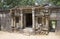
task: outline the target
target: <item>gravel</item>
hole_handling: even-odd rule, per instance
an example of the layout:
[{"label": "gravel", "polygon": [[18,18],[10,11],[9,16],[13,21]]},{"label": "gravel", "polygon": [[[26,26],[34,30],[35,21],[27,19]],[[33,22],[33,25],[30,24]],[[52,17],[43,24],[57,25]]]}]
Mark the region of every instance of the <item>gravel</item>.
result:
[{"label": "gravel", "polygon": [[59,36],[52,32],[49,33],[49,35],[29,35],[29,36],[21,33],[15,32],[12,33],[8,32],[0,31],[0,39],[60,39],[60,36]]}]

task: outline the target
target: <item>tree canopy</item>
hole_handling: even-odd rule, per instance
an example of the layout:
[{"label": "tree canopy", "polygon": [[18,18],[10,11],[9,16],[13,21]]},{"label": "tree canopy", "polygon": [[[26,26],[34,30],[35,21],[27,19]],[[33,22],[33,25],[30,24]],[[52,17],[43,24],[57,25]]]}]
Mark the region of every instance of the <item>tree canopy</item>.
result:
[{"label": "tree canopy", "polygon": [[60,0],[50,0],[50,2],[57,6],[60,6]]},{"label": "tree canopy", "polygon": [[0,0],[0,6],[0,7],[7,8],[11,8],[17,6],[23,6],[30,5],[34,5],[35,1],[36,0],[3,0],[3,3],[2,1],[1,3],[2,0]]},{"label": "tree canopy", "polygon": [[6,9],[15,7],[16,6],[24,6],[31,5],[29,6],[35,5],[35,1],[36,2],[40,5],[41,5],[51,2],[49,3],[53,3],[55,5],[60,5],[60,0],[0,0],[0,8]]}]

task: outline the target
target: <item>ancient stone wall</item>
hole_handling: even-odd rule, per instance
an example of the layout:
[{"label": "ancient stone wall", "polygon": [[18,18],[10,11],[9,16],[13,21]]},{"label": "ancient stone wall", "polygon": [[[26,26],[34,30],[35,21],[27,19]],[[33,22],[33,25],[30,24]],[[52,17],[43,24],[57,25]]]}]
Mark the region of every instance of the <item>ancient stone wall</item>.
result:
[{"label": "ancient stone wall", "polygon": [[1,20],[0,24],[1,22],[1,30],[5,31],[9,31],[11,27],[11,15],[8,13],[4,13],[0,15],[2,15],[0,18],[1,18],[0,22]]}]

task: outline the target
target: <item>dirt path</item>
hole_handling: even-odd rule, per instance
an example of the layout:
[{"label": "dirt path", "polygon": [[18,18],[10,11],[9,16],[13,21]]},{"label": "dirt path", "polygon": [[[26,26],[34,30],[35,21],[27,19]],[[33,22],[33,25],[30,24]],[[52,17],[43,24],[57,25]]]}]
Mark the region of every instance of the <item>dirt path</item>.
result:
[{"label": "dirt path", "polygon": [[28,36],[20,33],[12,33],[0,31],[0,39],[60,39],[60,36],[55,35],[55,33],[49,33],[49,35],[32,35]]}]

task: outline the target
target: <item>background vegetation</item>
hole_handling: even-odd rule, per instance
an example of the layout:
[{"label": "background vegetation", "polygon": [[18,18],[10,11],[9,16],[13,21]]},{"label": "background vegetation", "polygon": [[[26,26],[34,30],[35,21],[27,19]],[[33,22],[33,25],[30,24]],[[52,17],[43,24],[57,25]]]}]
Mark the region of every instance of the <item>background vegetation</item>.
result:
[{"label": "background vegetation", "polygon": [[43,5],[48,3],[49,5],[49,3],[57,6],[60,6],[60,0],[0,0],[0,8],[5,9],[14,8],[12,7],[19,6],[28,6],[26,5],[34,6],[36,2],[37,3],[40,5]]}]

